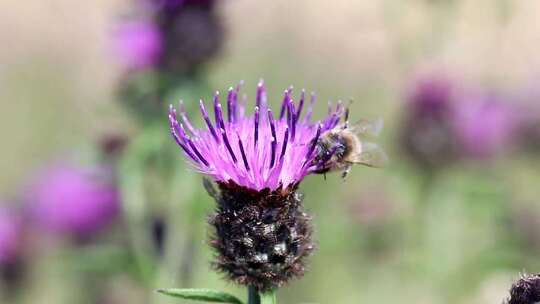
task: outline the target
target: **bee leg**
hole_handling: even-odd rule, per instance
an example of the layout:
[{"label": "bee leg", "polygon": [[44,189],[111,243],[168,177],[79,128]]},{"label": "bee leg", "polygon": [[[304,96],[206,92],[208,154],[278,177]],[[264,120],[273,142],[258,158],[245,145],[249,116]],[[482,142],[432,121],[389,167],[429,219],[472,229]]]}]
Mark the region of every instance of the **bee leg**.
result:
[{"label": "bee leg", "polygon": [[348,165],[344,170],[342,173],[342,178],[344,181],[351,170],[352,166],[350,165]]},{"label": "bee leg", "polygon": [[323,175],[325,182],[326,180],[326,172],[324,172]]}]

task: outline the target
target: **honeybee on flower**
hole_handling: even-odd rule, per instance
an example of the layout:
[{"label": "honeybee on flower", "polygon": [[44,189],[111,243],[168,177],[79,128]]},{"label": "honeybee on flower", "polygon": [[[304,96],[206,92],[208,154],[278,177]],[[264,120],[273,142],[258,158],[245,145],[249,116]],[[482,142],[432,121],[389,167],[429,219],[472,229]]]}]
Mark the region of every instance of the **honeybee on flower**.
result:
[{"label": "honeybee on flower", "polygon": [[345,109],[344,122],[322,133],[316,144],[316,155],[313,162],[316,166],[315,173],[322,174],[335,171],[342,171],[342,178],[346,177],[354,164],[360,164],[373,167],[383,167],[388,161],[386,153],[375,143],[369,141],[370,138],[377,137],[383,129],[383,123],[381,119],[371,120],[361,120],[352,124],[349,123],[349,109]]}]

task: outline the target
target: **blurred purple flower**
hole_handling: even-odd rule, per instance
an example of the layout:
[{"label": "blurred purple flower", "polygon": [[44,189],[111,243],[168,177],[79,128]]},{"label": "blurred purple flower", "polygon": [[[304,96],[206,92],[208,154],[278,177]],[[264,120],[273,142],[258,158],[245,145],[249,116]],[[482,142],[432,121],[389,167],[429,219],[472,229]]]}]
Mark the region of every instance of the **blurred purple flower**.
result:
[{"label": "blurred purple flower", "polygon": [[167,71],[179,74],[194,75],[204,64],[208,62],[220,52],[223,42],[224,30],[220,20],[212,10],[196,7],[183,10],[178,15],[172,16],[161,16],[159,20],[164,38],[163,60],[161,62],[161,68]]},{"label": "blurred purple flower", "polygon": [[499,97],[492,94],[474,94],[463,98],[460,102],[456,104],[456,117],[454,122],[464,156],[475,158],[481,158],[490,157],[506,149],[509,145],[515,126],[514,113],[512,109],[509,105],[502,102]]},{"label": "blurred purple flower", "polygon": [[537,155],[540,150],[540,109],[537,107],[530,107],[525,110],[525,112],[520,115],[518,129],[519,132],[518,135],[519,144],[521,149],[528,151],[534,155]]},{"label": "blurred purple flower", "polygon": [[518,104],[516,113],[517,119],[517,139],[519,148],[536,156],[540,150],[540,91],[539,89],[540,79],[535,78],[523,88],[518,91],[517,98]]},{"label": "blurred purple flower", "polygon": [[443,74],[438,74],[436,75],[425,75],[417,79],[413,84],[407,100],[409,104],[409,110],[413,112],[425,115],[432,115],[439,116],[449,114],[449,109],[451,108],[455,92],[455,85],[451,80],[451,79]]},{"label": "blurred purple flower", "polygon": [[22,228],[20,218],[10,210],[4,207],[0,207],[0,264],[7,264],[15,261],[16,260],[20,250],[22,233]]},{"label": "blurred purple flower", "polygon": [[120,58],[128,69],[123,74],[118,89],[120,100],[141,119],[153,119],[163,112],[163,102],[166,96],[174,93],[181,87],[187,88],[191,85],[204,83],[203,70],[206,65],[219,54],[223,46],[225,31],[222,21],[214,5],[217,1],[205,0],[134,0],[132,20],[120,24],[115,34],[117,52]]},{"label": "blurred purple flower", "polygon": [[132,21],[120,25],[116,30],[114,37],[116,41],[115,42],[116,50],[121,61],[126,67],[133,69],[144,69],[153,66],[159,61],[162,50],[162,38],[159,29],[152,22],[138,21]]},{"label": "blurred purple flower", "polygon": [[175,10],[179,9],[192,7],[211,8],[215,4],[216,0],[151,0],[152,3],[156,8],[164,10]]},{"label": "blurred purple flower", "polygon": [[412,83],[410,91],[406,98],[405,116],[402,124],[400,140],[403,151],[419,168],[430,171],[450,164],[457,155],[455,144],[455,134],[452,124],[454,113],[454,107],[457,84],[444,74],[426,74],[418,78]]},{"label": "blurred purple flower", "polygon": [[53,232],[71,234],[83,237],[96,232],[112,221],[119,213],[119,193],[110,180],[110,175],[102,169],[94,168],[89,169],[68,164],[57,164],[42,173],[29,190],[28,201],[31,215],[39,225]]}]

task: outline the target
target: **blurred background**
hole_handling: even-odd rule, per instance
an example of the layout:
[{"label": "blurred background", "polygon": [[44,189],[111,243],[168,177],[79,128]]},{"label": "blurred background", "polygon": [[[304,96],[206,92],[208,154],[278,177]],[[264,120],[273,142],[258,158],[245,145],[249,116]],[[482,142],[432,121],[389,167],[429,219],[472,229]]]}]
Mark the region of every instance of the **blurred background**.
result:
[{"label": "blurred background", "polygon": [[182,98],[187,112],[196,118],[196,102],[245,80],[244,91],[252,103],[258,79],[265,79],[271,104],[277,105],[284,89],[293,84],[297,95],[302,88],[317,92],[316,115],[325,113],[328,101],[353,99],[351,119],[383,117],[386,127],[379,141],[392,162],[384,169],[355,167],[345,182],[337,175],[308,177],[302,184],[306,208],[315,217],[317,247],[306,276],[278,291],[279,303],[500,303],[519,273],[540,271],[540,187],[540,2],[532,0],[291,1],[205,0],[7,1],[0,12],[0,36],[5,43],[0,52],[0,138],[0,303],[8,303],[132,303],[181,303],[153,292],[160,287],[204,287],[222,289],[245,298],[245,290],[225,281],[208,266],[213,256],[205,242],[209,233],[206,219],[215,204],[202,189],[199,175],[189,169],[168,131],[166,108]]}]

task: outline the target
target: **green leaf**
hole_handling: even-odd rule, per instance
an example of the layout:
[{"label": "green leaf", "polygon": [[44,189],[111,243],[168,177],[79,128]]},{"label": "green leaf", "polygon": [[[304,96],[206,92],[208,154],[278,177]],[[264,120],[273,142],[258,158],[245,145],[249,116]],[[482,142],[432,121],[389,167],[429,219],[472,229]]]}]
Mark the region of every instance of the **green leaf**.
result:
[{"label": "green leaf", "polygon": [[219,303],[242,304],[244,303],[234,296],[230,294],[223,292],[214,290],[206,289],[161,289],[157,290],[157,292],[174,297],[191,300],[200,301]]},{"label": "green leaf", "polygon": [[275,291],[271,290],[273,291],[263,292],[265,293],[260,293],[260,296],[261,304],[276,304],[277,302],[276,295]]}]

